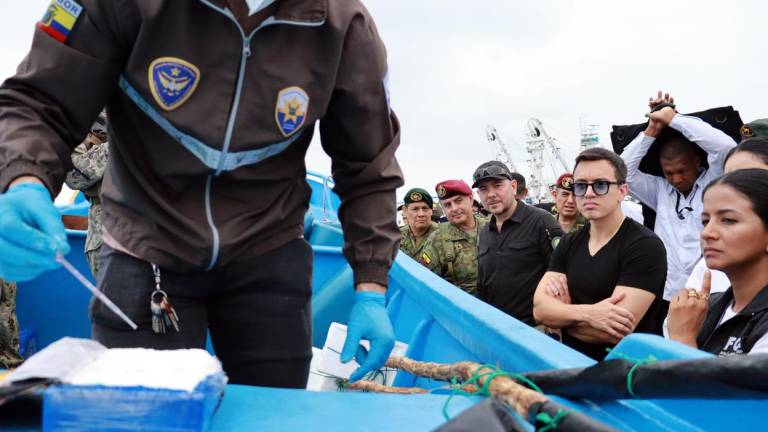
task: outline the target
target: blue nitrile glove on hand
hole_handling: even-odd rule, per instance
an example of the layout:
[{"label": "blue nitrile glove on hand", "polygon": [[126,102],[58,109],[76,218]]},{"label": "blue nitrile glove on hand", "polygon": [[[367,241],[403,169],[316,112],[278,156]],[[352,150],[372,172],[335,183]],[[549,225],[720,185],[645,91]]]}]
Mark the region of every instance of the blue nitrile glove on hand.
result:
[{"label": "blue nitrile glove on hand", "polygon": [[65,229],[59,213],[54,206],[47,189],[43,185],[35,183],[22,183],[10,187],[6,193],[0,195],[0,278],[10,281],[25,281],[33,279],[45,271],[57,268],[59,265],[55,260],[56,253],[68,254],[69,250]]},{"label": "blue nitrile glove on hand", "polygon": [[[391,352],[395,343],[394,331],[385,307],[385,294],[373,292],[356,292],[356,302],[350,313],[346,340],[342,350],[340,359],[345,364],[354,358],[361,365],[350,377],[349,381],[354,382],[362,378],[368,373],[379,369],[383,367]],[[361,339],[367,339],[370,343],[370,353],[360,344]]]}]

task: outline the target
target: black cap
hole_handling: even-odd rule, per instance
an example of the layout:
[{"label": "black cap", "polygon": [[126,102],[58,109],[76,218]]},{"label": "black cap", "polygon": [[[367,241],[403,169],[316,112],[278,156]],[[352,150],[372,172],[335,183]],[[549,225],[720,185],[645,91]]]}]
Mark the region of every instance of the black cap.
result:
[{"label": "black cap", "polygon": [[476,169],[473,175],[473,182],[472,187],[475,188],[479,182],[490,178],[497,179],[505,179],[513,180],[511,172],[505,164],[499,161],[489,161],[482,164]]}]

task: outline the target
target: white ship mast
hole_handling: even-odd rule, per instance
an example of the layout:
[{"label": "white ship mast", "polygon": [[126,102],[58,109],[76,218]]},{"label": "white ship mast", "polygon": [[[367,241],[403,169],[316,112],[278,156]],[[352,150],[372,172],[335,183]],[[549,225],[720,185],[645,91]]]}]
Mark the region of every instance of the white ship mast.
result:
[{"label": "white ship mast", "polygon": [[[555,139],[546,132],[541,121],[535,118],[530,118],[527,123],[528,129],[528,137],[526,150],[530,156],[528,162],[531,172],[530,178],[527,183],[530,195],[536,201],[546,201],[550,199],[549,186],[543,179],[543,168],[548,165],[552,170],[554,178],[561,173],[570,171],[569,165],[565,160]],[[556,164],[559,164],[561,171],[557,171]],[[545,159],[549,159],[547,164],[545,164]]]},{"label": "white ship mast", "polygon": [[495,159],[504,163],[514,172],[519,172],[506,146],[503,142],[496,129],[490,125],[486,125],[486,137],[488,142],[495,146],[496,151],[496,155]]}]

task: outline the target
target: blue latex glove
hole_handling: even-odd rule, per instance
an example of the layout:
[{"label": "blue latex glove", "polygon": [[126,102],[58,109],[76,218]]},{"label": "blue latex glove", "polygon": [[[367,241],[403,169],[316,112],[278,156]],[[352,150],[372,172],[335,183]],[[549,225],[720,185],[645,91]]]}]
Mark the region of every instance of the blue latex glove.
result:
[{"label": "blue latex glove", "polygon": [[70,250],[61,216],[54,206],[48,191],[43,185],[35,183],[23,183],[11,187],[6,193],[0,195],[0,278],[10,281],[25,281],[33,279],[45,271],[60,267],[55,260],[56,252],[67,254]]},{"label": "blue latex glove", "polygon": [[[379,369],[383,367],[391,352],[395,343],[394,331],[390,320],[385,308],[385,294],[373,292],[356,292],[356,302],[350,313],[347,332],[347,337],[340,358],[343,363],[349,362],[353,357],[361,365],[350,377],[350,382],[354,382],[362,378],[368,373]],[[370,343],[370,353],[360,344],[361,339],[367,339]]]}]

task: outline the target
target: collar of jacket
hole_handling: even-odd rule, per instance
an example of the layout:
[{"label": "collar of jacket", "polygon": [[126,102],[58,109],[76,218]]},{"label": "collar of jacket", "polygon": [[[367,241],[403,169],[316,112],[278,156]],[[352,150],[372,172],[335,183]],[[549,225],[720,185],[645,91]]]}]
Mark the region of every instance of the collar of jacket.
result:
[{"label": "collar of jacket", "polygon": [[[725,292],[713,294],[712,301],[709,307],[709,311],[697,338],[699,346],[706,344],[715,332],[722,316],[726,308],[730,306],[734,298],[733,293],[733,288],[729,287]],[[749,317],[757,313],[768,309],[768,286],[765,286],[743,310],[739,312],[736,316]]]},{"label": "collar of jacket", "polygon": [[[473,236],[461,229],[462,228],[457,227],[449,222],[444,222],[447,224],[447,228],[444,233],[444,240],[453,240],[451,241],[469,239]],[[482,226],[482,222],[481,218],[476,215],[473,215],[475,220],[475,229],[478,233]]]},{"label": "collar of jacket", "polygon": [[[277,22],[286,22],[310,25],[322,24],[326,20],[328,11],[328,0],[277,0],[270,6],[274,6],[274,11],[270,18]],[[199,0],[204,3],[210,3],[221,9],[227,9],[226,0]]]},{"label": "collar of jacket", "polygon": [[[744,309],[736,315],[748,316],[764,310],[768,308],[768,285],[760,291]],[[712,304],[711,307],[715,313],[719,312],[718,321],[725,309],[725,308],[730,306],[734,299],[733,288],[729,287],[727,291],[723,292]]]},{"label": "collar of jacket", "polygon": [[[510,221],[519,224],[523,222],[528,211],[528,206],[521,200],[517,200],[516,208],[514,212],[502,225],[502,230]],[[497,225],[495,215],[492,215],[488,224],[489,229],[493,231],[500,232],[501,230],[497,230],[496,225]]]}]

